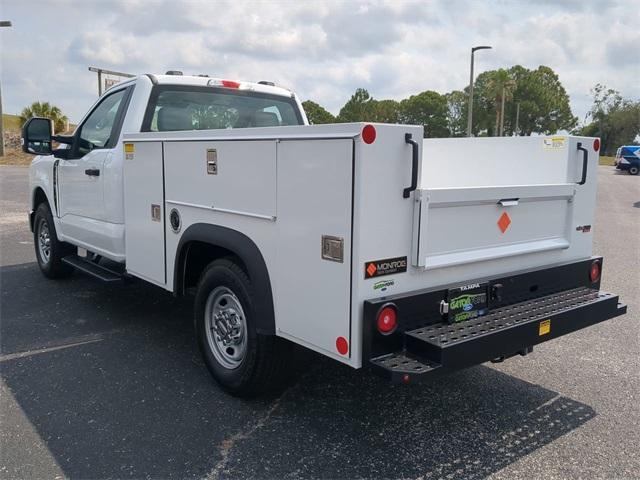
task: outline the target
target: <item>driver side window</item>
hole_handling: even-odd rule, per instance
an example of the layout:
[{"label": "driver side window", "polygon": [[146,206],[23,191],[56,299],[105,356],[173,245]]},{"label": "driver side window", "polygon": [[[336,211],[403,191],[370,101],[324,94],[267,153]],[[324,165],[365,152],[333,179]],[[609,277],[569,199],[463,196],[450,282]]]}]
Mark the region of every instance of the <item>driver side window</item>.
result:
[{"label": "driver side window", "polygon": [[83,156],[92,150],[98,148],[110,148],[116,139],[112,139],[112,134],[117,133],[113,131],[118,112],[126,93],[127,89],[122,89],[104,98],[86,119],[82,126],[78,136],[78,156]]}]

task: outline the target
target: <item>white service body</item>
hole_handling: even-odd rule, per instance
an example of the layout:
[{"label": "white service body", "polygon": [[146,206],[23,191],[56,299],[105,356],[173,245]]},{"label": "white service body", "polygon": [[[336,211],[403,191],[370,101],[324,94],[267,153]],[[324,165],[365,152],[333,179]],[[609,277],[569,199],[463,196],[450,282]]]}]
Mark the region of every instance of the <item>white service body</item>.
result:
[{"label": "white service body", "polygon": [[[124,166],[126,251],[134,256],[127,263],[128,272],[171,290],[180,232],[174,233],[168,223],[153,222],[149,214],[150,204],[163,205],[163,216],[176,207],[182,216],[181,233],[193,223],[211,223],[239,231],[253,239],[265,258],[272,284],[277,334],[355,367],[362,366],[362,302],[381,295],[373,286],[382,280],[394,280],[384,292],[394,294],[461,282],[467,280],[591,257],[591,234],[575,233],[575,225],[592,225],[596,183],[588,174],[586,184],[578,186],[582,165],[574,137],[556,137],[556,147],[548,147],[548,137],[423,140],[421,127],[375,125],[377,137],[371,145],[361,139],[362,123],[213,132],[149,133],[126,135],[123,142],[134,145],[135,154]],[[369,261],[407,256],[410,262],[406,273],[365,280],[365,267]],[[407,132],[421,143],[421,175],[417,190],[407,199],[401,194],[411,179],[411,147],[404,140]],[[344,239],[344,262],[321,259],[322,235]],[[218,175],[206,174],[206,151],[217,150]],[[346,356],[336,350],[336,338],[345,336],[351,348]],[[512,222],[503,234],[496,222],[505,211]],[[596,172],[597,155],[590,155],[589,170]],[[498,201],[517,198],[504,206]]]}]

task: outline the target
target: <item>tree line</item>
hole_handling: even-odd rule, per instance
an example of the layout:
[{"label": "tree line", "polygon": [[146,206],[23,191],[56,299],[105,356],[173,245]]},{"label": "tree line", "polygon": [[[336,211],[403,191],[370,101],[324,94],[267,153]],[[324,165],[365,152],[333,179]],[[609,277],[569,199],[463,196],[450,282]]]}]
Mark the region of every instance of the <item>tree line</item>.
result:
[{"label": "tree line", "polygon": [[[551,134],[561,131],[568,131],[575,134],[602,137],[603,153],[609,153],[622,144],[631,144],[640,133],[640,102],[623,99],[620,94],[601,85],[594,87],[594,106],[581,126],[571,110],[569,97],[558,76],[550,67],[541,66],[534,70],[517,65],[510,68],[487,71],[479,74],[474,83],[474,100],[472,133],[476,136]],[[461,137],[467,135],[468,87],[463,90],[456,90],[443,94],[430,89],[399,101],[387,99],[374,99],[366,89],[358,88],[335,116],[316,102],[309,100],[302,102],[311,124],[357,122],[361,121],[423,125],[425,137]]]}]

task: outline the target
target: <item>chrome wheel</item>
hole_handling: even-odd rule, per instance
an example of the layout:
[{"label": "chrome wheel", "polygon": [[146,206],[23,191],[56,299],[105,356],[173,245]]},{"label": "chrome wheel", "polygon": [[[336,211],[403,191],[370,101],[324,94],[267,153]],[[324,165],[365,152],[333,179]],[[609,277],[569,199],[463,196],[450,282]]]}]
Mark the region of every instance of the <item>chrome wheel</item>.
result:
[{"label": "chrome wheel", "polygon": [[38,249],[40,256],[42,260],[45,264],[49,262],[51,255],[51,240],[49,226],[45,218],[41,218],[38,224],[37,231],[38,245]]},{"label": "chrome wheel", "polygon": [[221,286],[214,289],[208,296],[205,308],[205,318],[206,334],[209,347],[218,362],[227,369],[236,369],[242,362],[247,352],[247,327],[245,314],[238,298],[229,288]]}]

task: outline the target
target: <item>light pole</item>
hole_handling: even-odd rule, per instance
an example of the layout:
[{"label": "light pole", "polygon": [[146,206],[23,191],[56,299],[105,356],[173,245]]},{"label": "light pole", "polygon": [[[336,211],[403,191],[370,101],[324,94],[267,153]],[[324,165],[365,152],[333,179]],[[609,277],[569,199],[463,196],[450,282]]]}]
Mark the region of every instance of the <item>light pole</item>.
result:
[{"label": "light pole", "polygon": [[[4,155],[4,138],[3,117],[2,104],[1,87],[0,88],[0,157]],[[11,27],[12,25],[10,21],[0,21],[0,27]]]},{"label": "light pole", "polygon": [[468,115],[467,130],[467,136],[472,137],[472,125],[473,103],[474,75],[474,54],[476,50],[489,49],[493,48],[490,46],[475,46],[477,47],[472,47],[471,51],[470,74],[469,99]]}]

